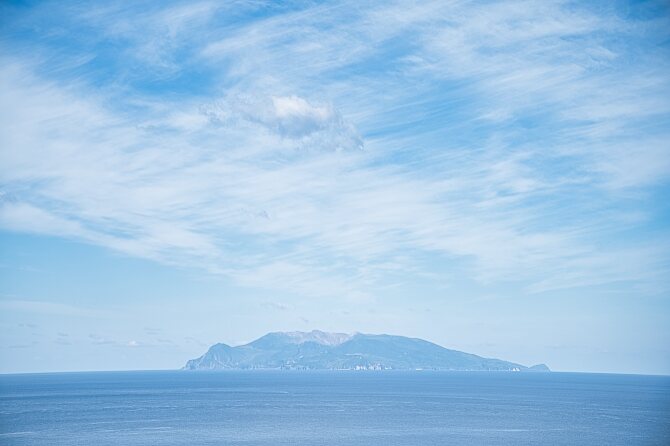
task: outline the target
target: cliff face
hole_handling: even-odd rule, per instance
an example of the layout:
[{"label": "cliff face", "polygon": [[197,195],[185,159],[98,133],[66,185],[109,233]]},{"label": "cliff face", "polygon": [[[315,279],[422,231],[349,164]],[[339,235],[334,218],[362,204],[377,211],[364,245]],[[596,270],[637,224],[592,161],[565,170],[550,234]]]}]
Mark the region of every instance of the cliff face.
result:
[{"label": "cliff face", "polygon": [[270,333],[246,345],[232,347],[225,344],[215,344],[201,357],[188,361],[182,369],[191,370],[263,369],[357,370],[419,370],[490,371],[550,371],[545,365],[529,367],[497,359],[486,358],[454,350],[450,350],[424,340],[399,336],[383,335],[328,333],[317,331],[307,332]]}]

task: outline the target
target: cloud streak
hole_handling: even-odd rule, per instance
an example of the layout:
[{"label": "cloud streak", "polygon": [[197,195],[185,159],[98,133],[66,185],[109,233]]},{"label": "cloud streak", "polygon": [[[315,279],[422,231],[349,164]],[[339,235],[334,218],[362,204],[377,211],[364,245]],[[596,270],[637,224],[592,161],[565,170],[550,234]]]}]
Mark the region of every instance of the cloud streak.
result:
[{"label": "cloud streak", "polygon": [[[133,28],[123,26],[124,11],[103,9],[82,14],[87,23],[108,23],[92,40],[123,39],[124,53],[168,77],[178,89],[194,77],[184,68],[193,64],[208,72],[206,94],[158,96],[133,80],[117,79],[115,88],[97,88],[95,73],[77,79],[71,72],[51,73],[44,64],[4,48],[0,73],[2,113],[0,173],[3,189],[0,223],[5,230],[33,232],[77,239],[131,255],[228,276],[245,286],[279,289],[302,295],[368,299],[390,280],[413,280],[417,271],[438,276],[456,271],[482,283],[517,281],[529,292],[624,281],[657,283],[668,262],[663,250],[668,239],[649,235],[641,246],[609,241],[645,225],[652,210],[637,207],[630,193],[645,193],[668,180],[667,125],[670,109],[664,49],[652,46],[665,35],[658,20],[622,23],[617,11],[593,11],[559,2],[510,2],[497,6],[456,2],[428,2],[404,15],[406,2],[352,8],[348,3],[269,13],[265,18],[225,22],[220,9],[208,3],[190,8],[178,5],[133,17]],[[648,30],[647,44],[656,49],[641,59],[642,69],[630,68],[631,49],[620,41],[642,29]],[[637,261],[624,268],[617,257],[622,251]],[[637,221],[623,218],[634,209]],[[204,27],[193,37],[194,26]]]}]

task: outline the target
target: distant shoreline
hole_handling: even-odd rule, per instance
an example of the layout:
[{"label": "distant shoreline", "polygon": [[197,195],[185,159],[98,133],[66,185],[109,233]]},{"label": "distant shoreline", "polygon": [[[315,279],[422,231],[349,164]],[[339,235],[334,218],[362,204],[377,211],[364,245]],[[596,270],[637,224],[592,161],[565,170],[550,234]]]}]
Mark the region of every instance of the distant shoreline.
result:
[{"label": "distant shoreline", "polygon": [[93,370],[71,371],[25,372],[6,372],[0,373],[0,377],[36,375],[51,375],[60,374],[65,375],[88,374],[121,374],[144,373],[171,373],[187,375],[212,374],[255,373],[272,373],[283,374],[314,373],[351,374],[355,373],[370,375],[378,373],[389,374],[399,373],[410,374],[483,374],[537,376],[578,375],[609,375],[616,376],[649,377],[670,378],[670,374],[656,374],[634,373],[575,371],[552,371],[548,373],[527,373],[503,371],[482,371],[438,370],[337,370],[318,369],[306,370],[272,369],[237,369],[203,370],[163,369],[137,369],[133,370]]}]

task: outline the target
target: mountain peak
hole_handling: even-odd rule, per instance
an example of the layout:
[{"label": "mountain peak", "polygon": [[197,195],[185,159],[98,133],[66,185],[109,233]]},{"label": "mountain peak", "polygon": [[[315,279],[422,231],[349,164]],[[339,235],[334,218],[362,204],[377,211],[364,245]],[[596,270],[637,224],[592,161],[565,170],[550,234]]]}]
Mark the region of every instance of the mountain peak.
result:
[{"label": "mountain peak", "polygon": [[288,345],[301,345],[310,342],[325,346],[337,346],[351,339],[352,335],[341,333],[329,333],[317,330],[307,332],[298,331],[288,332],[272,332],[265,335],[246,345],[248,347],[266,349],[281,348]]},{"label": "mountain peak", "polygon": [[351,339],[353,335],[342,333],[331,333],[318,330],[313,330],[309,332],[293,331],[295,332],[284,332],[283,334],[287,336],[294,344],[301,344],[307,342],[314,342],[318,344],[332,346],[339,345]]}]

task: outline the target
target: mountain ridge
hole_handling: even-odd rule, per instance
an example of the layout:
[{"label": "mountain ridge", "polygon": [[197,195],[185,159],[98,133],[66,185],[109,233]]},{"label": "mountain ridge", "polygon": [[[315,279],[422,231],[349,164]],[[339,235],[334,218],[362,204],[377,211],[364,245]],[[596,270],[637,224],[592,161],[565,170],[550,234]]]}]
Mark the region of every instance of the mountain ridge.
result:
[{"label": "mountain ridge", "polygon": [[223,343],[213,344],[203,356],[187,361],[182,370],[238,370],[261,369],[334,370],[440,370],[463,371],[506,371],[543,372],[550,371],[546,365],[540,364],[529,367],[519,364],[494,358],[487,358],[469,353],[449,349],[422,339],[384,334],[344,333],[330,333],[317,330],[306,332],[272,332],[244,345],[233,347]]}]

